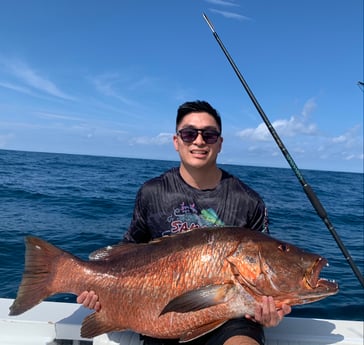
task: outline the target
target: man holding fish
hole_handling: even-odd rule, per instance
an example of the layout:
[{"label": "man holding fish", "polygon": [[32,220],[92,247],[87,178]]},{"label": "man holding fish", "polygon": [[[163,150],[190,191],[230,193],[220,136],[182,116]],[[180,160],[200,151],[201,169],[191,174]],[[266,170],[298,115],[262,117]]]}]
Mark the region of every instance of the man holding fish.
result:
[{"label": "man holding fish", "polygon": [[[160,176],[145,183],[138,192],[131,224],[124,238],[125,242],[145,243],[163,236],[211,226],[233,226],[246,227],[257,231],[268,232],[268,223],[265,206],[259,195],[240,180],[219,168],[216,163],[217,157],[222,148],[221,119],[217,111],[208,103],[204,101],[185,102],[178,108],[176,122],[176,133],[173,138],[173,144],[180,157],[180,166],[170,170]],[[263,327],[272,327],[278,325],[282,318],[292,310],[285,302],[278,311],[272,296],[263,296],[260,303],[256,303],[254,316],[248,315],[244,318],[232,319],[226,322],[206,326],[205,331],[187,343],[193,345],[251,345],[264,344],[264,334]],[[99,311],[102,307],[94,291],[85,291],[78,296],[77,301],[87,307]],[[179,339],[158,339],[142,336],[145,345],[179,344]]]}]

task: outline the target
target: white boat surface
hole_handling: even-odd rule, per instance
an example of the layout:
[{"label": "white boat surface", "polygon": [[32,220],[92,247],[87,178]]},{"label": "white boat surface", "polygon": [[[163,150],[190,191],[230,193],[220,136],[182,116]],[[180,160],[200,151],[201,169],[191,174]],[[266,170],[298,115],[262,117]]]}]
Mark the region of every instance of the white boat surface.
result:
[{"label": "white boat surface", "polygon": [[[92,311],[74,303],[52,302],[44,301],[30,310],[18,316],[8,316],[9,308],[14,299],[0,298],[0,345],[7,345],[134,345],[142,345],[138,334],[130,331],[116,332],[101,335],[91,339],[80,338],[80,329],[82,321]],[[363,345],[363,335],[364,321],[339,320],[286,317],[277,327],[265,329],[266,345],[327,345],[331,344],[350,345]]]}]

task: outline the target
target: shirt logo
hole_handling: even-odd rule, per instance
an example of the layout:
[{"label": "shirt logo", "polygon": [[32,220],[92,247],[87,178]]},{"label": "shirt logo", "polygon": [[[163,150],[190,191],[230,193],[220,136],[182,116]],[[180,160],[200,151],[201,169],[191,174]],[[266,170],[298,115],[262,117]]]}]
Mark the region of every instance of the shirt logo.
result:
[{"label": "shirt logo", "polygon": [[168,217],[167,222],[171,225],[170,232],[168,232],[172,234],[184,232],[192,230],[196,228],[205,227],[216,226],[220,226],[225,225],[219,218],[215,211],[211,208],[207,209],[204,209],[199,212],[198,211],[195,204],[190,204],[182,203],[179,207],[175,208],[172,215]]}]

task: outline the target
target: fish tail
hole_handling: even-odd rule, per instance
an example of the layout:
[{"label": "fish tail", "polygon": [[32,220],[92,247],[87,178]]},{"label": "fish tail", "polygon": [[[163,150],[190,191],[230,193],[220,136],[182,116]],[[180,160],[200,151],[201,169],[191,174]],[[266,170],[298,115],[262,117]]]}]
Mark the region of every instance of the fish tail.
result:
[{"label": "fish tail", "polygon": [[71,255],[45,241],[35,237],[27,236],[26,241],[25,266],[21,283],[15,300],[11,306],[9,315],[19,315],[38,304],[44,299],[54,294],[56,292],[52,291],[52,282],[54,274],[54,268],[58,261],[57,258],[63,255]]}]

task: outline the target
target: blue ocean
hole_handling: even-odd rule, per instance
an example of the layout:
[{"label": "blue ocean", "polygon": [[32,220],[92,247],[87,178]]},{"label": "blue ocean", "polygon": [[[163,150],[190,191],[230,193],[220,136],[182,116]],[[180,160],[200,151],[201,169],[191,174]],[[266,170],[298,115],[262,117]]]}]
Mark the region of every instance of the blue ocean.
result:
[{"label": "blue ocean", "polygon": [[[178,164],[178,162],[154,160],[27,152],[0,150],[0,276],[2,281],[0,285],[0,298],[15,298],[22,274],[24,262],[24,237],[28,235],[38,236],[86,260],[91,251],[120,241],[129,224],[132,214],[136,192],[143,182]],[[222,168],[237,176],[257,191],[264,198],[269,211],[271,235],[308,251],[320,254],[328,259],[330,266],[323,269],[322,276],[339,282],[340,292],[321,301],[306,305],[294,307],[290,316],[356,320],[364,320],[364,290],[329,231],[316,213],[291,169],[229,165],[221,165]],[[363,174],[352,173],[302,170],[303,175],[318,196],[338,234],[362,273],[364,272],[363,203]],[[65,294],[52,297],[55,301],[74,302],[75,296]]]}]

